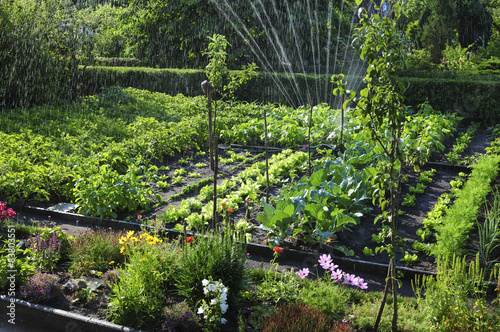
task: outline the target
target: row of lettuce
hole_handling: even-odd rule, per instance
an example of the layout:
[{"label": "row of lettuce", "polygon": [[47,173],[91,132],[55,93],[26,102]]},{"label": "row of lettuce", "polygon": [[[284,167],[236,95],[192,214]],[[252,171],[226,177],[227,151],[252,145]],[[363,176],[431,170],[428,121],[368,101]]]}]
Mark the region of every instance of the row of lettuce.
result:
[{"label": "row of lettuce", "polygon": [[[385,172],[378,162],[384,159],[384,153],[370,143],[370,136],[357,119],[347,118],[343,134],[344,138],[343,152],[335,151],[326,145],[316,147],[320,157],[312,160],[312,173],[298,177],[309,172],[308,155],[303,151],[286,150],[269,159],[270,186],[277,185],[281,187],[280,193],[268,202],[262,198],[263,214],[259,215],[260,228],[268,232],[271,246],[278,246],[286,239],[298,239],[311,243],[324,242],[341,230],[357,225],[361,219],[372,207],[375,188],[373,181],[374,175]],[[417,113],[409,116],[412,121],[408,121],[404,130],[402,150],[408,162],[416,167],[427,162],[433,152],[440,151],[444,148],[442,141],[451,134],[460,119],[453,115],[442,115],[431,108],[428,104],[424,104]],[[257,162],[237,175],[223,181],[217,187],[218,198],[222,204],[217,207],[218,211],[225,215],[226,220],[232,217],[226,211],[234,211],[245,206],[248,212],[249,202],[261,197],[266,186],[265,167],[264,162]],[[213,218],[213,187],[209,184],[201,189],[198,196],[188,198],[175,205],[170,205],[158,219],[164,224],[175,224],[174,229],[198,229]],[[243,230],[251,227],[248,218],[237,220],[235,227]],[[348,254],[349,248],[337,248]]]}]

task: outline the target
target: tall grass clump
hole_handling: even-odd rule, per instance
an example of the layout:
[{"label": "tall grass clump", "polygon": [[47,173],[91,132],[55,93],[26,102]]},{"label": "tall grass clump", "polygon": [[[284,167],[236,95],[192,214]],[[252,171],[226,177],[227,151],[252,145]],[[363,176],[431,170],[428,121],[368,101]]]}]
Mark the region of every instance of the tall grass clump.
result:
[{"label": "tall grass clump", "polygon": [[488,270],[496,263],[497,263],[499,258],[494,255],[495,250],[500,247],[500,198],[498,190],[493,194],[493,203],[489,204],[485,203],[485,218],[484,223],[478,220],[476,221],[478,229],[479,243],[477,246],[481,260]]},{"label": "tall grass clump", "polygon": [[75,241],[72,243],[70,256],[71,268],[72,273],[76,275],[90,275],[99,272],[105,272],[114,268],[124,262],[124,255],[120,251],[121,247],[120,238],[125,234],[124,231],[100,230],[89,230],[75,238]]},{"label": "tall grass clump", "polygon": [[438,259],[438,271],[437,276],[423,276],[417,279],[414,288],[419,300],[422,304],[425,312],[434,329],[441,331],[500,331],[500,319],[498,307],[490,306],[486,300],[485,270],[480,268],[479,254],[476,259],[467,265],[466,258],[455,256],[451,258],[446,257]]},{"label": "tall grass clump", "polygon": [[247,269],[245,265],[246,259],[246,245],[244,241],[237,241],[232,231],[229,231],[224,234],[215,232],[204,235],[196,236],[192,238],[192,242],[185,244],[177,273],[175,279],[179,294],[186,297],[190,305],[198,307],[204,297],[202,282],[205,279],[219,280],[228,288],[228,294],[227,299],[230,310],[236,306],[241,297],[240,293],[248,286]]}]

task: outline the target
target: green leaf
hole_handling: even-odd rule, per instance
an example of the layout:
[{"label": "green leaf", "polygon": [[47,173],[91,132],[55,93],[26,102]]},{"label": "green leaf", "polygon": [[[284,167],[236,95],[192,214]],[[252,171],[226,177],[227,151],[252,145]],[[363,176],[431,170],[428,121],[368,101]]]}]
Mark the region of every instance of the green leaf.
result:
[{"label": "green leaf", "polygon": [[320,169],[312,174],[309,180],[309,183],[313,186],[318,187],[322,184],[321,183],[325,181],[327,176],[327,170],[325,169]]}]

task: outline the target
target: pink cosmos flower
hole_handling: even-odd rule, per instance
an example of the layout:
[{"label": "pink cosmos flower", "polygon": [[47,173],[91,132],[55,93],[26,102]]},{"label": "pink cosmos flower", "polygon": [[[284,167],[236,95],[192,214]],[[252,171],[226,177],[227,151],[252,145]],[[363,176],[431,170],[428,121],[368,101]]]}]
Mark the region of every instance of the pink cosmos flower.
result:
[{"label": "pink cosmos flower", "polygon": [[324,255],[321,255],[318,261],[322,268],[326,270],[330,270],[330,266],[332,262],[332,259],[330,255],[322,254]]},{"label": "pink cosmos flower", "polygon": [[298,271],[299,278],[300,277],[302,279],[306,278],[310,272],[308,268],[304,268]]},{"label": "pink cosmos flower", "polygon": [[336,269],[331,271],[331,279],[336,281],[339,282],[341,281],[343,275],[343,271],[339,269]]},{"label": "pink cosmos flower", "polygon": [[367,284],[368,283],[364,282],[364,279],[360,277],[355,277],[353,280],[353,285],[358,287],[363,290],[368,288]]},{"label": "pink cosmos flower", "polygon": [[344,283],[348,285],[354,285],[354,281],[355,275],[353,274],[346,273],[344,276]]}]

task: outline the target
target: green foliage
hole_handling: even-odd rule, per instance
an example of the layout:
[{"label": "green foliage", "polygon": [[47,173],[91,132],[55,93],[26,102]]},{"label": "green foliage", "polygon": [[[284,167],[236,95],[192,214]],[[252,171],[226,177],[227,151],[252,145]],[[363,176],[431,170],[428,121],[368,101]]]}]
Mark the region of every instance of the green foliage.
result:
[{"label": "green foliage", "polygon": [[341,319],[347,315],[349,311],[348,303],[354,303],[358,301],[361,293],[361,290],[345,287],[338,285],[332,284],[332,281],[325,278],[318,278],[317,280],[305,279],[301,282],[301,288],[299,292],[301,301],[317,308],[322,312],[334,319]]},{"label": "green foliage", "polygon": [[186,297],[190,305],[197,307],[205,297],[203,292],[202,281],[211,277],[216,280],[220,280],[229,290],[228,297],[228,305],[231,307],[237,307],[241,297],[241,292],[247,288],[247,270],[245,265],[246,257],[246,248],[244,238],[242,242],[237,242],[230,233],[223,234],[215,233],[211,234],[201,235],[194,237],[194,242],[184,244],[182,255],[179,258],[179,267],[174,276],[176,284],[179,294]]},{"label": "green foliage", "polygon": [[70,269],[74,275],[78,276],[83,275],[90,276],[100,273],[105,273],[106,271],[114,269],[119,266],[124,262],[124,256],[120,251],[121,245],[119,242],[120,237],[124,235],[124,231],[120,232],[109,230],[102,230],[96,231],[92,230],[84,233],[76,237],[71,247],[70,261],[71,263]]},{"label": "green foliage", "polygon": [[264,203],[264,214],[257,217],[262,224],[261,228],[267,230],[269,235],[277,237],[277,243],[290,236],[297,237],[299,233],[301,238],[309,242],[318,242],[322,243],[333,234],[342,230],[347,229],[352,225],[356,225],[362,215],[369,211],[368,202],[373,190],[370,180],[374,173],[374,168],[369,164],[373,161],[367,145],[357,144],[336,159],[327,161],[322,167],[316,167],[309,178],[305,176],[292,186],[285,188],[275,200],[276,207]]},{"label": "green foliage", "polygon": [[448,193],[445,193],[439,197],[437,202],[431,211],[429,211],[428,215],[423,221],[424,226],[429,229],[434,230],[438,224],[441,224],[444,217],[445,217],[447,210],[452,203],[453,195]]},{"label": "green foliage", "polygon": [[[484,308],[486,292],[484,280],[486,272],[480,268],[479,258],[477,254],[475,261],[471,262],[468,269],[465,257],[452,256],[438,260],[438,272],[436,277],[430,276],[424,276],[416,280],[414,289],[428,318],[437,329],[447,331],[461,330],[474,331],[493,331],[500,327],[495,307],[492,312]],[[425,290],[425,299],[422,295]]]},{"label": "green foliage", "polygon": [[485,218],[483,222],[478,218],[476,222],[478,230],[479,239],[479,243],[477,246],[479,255],[482,262],[488,269],[499,260],[493,256],[494,250],[500,247],[500,230],[499,226],[500,222],[500,199],[499,192],[495,191],[493,195],[493,203],[489,204],[485,201]]},{"label": "green foliage", "polygon": [[147,189],[141,182],[142,176],[138,173],[139,169],[129,168],[127,173],[122,175],[117,172],[106,165],[102,165],[89,175],[85,177],[77,178],[74,190],[75,202],[80,205],[79,212],[88,215],[117,218],[117,212],[132,212],[139,208],[146,209],[150,207],[152,202],[150,197],[154,197],[154,193],[151,189]]},{"label": "green foliage", "polygon": [[425,70],[427,71],[435,69],[437,67],[432,61],[430,53],[427,50],[423,49],[421,50],[414,50],[408,55],[404,58],[405,62],[405,68],[412,69],[421,70]]},{"label": "green foliage", "polygon": [[443,57],[442,61],[439,67],[444,70],[450,70],[455,71],[468,70],[474,68],[477,62],[477,58],[475,54],[470,52],[469,50],[472,45],[468,47],[462,47],[458,45],[454,47],[446,44],[446,48],[442,51]]},{"label": "green foliage", "polygon": [[163,307],[163,295],[168,289],[168,283],[172,282],[179,255],[177,248],[169,244],[152,241],[147,243],[134,241],[134,235],[126,238],[132,242],[127,245],[127,263],[120,273],[118,282],[111,284],[112,295],[109,305],[108,318],[119,324],[134,327],[140,327],[157,320],[161,317],[161,311]]},{"label": "green foliage", "polygon": [[[31,249],[28,248],[23,250],[18,245],[19,241],[13,241],[13,238],[3,240],[4,245],[0,246],[0,289],[5,289],[10,287],[11,281],[14,281],[16,288],[25,284],[31,276],[35,274],[36,268],[29,257],[31,253]],[[7,272],[10,270],[15,270],[17,273]],[[11,279],[14,274],[14,280]]]},{"label": "green foliage", "polygon": [[257,292],[257,298],[263,301],[268,301],[276,305],[282,305],[288,302],[294,302],[299,300],[301,287],[299,280],[295,274],[291,273],[281,272],[272,268],[271,270],[263,271],[263,275],[259,281],[259,288]]},{"label": "green foliage", "polygon": [[78,66],[80,59],[92,57],[92,45],[87,23],[84,18],[77,13],[71,2],[65,2],[50,0],[41,2],[32,0],[25,1],[11,0],[0,4],[0,17],[1,22],[0,35],[2,51],[0,58],[0,106],[25,106],[38,105],[49,101],[61,99],[76,99],[79,80],[79,71]]},{"label": "green foliage", "polygon": [[421,183],[420,182],[415,186],[411,186],[409,187],[409,191],[412,193],[419,194],[423,194],[425,190],[427,187]]},{"label": "green foliage", "polygon": [[472,123],[467,129],[467,131],[461,134],[457,137],[456,142],[453,146],[451,151],[445,155],[447,159],[450,164],[458,164],[460,156],[460,154],[466,150],[473,138],[476,132],[479,127],[479,123]]},{"label": "green foliage", "polygon": [[407,207],[411,207],[415,206],[416,202],[416,200],[415,195],[407,194],[404,198],[402,202],[401,201],[401,205]]},{"label": "green foliage", "polygon": [[432,251],[434,255],[439,256],[450,257],[455,254],[460,254],[464,252],[464,247],[470,231],[474,225],[479,209],[484,203],[486,196],[491,190],[490,183],[498,174],[498,169],[500,162],[500,155],[494,155],[487,157],[483,156],[479,158],[478,163],[472,167],[473,169],[469,178],[463,189],[457,192],[455,201],[452,207],[446,211],[446,215],[441,224],[435,225],[437,242]]},{"label": "green foliage", "polygon": [[418,181],[428,183],[432,182],[432,178],[435,173],[436,173],[436,169],[432,169],[430,170],[421,172],[418,178]]},{"label": "green foliage", "polygon": [[416,254],[409,254],[406,250],[403,257],[403,258],[400,259],[400,261],[406,263],[406,264],[410,264],[418,261],[418,255]]},{"label": "green foliage", "polygon": [[474,121],[481,121],[486,124],[496,123],[500,120],[492,101],[500,96],[500,85],[496,79],[497,75],[489,75],[483,72],[475,71],[465,71],[459,74],[450,73],[450,72],[427,71],[421,74],[413,73],[404,74],[400,77],[400,81],[408,86],[405,92],[405,100],[408,105],[419,105],[422,101],[422,96],[425,95],[426,99],[434,108],[446,113],[456,112],[457,108],[460,110],[459,115],[470,119]]},{"label": "green foliage", "polygon": [[[398,299],[398,331],[426,332],[430,331],[431,323],[424,311],[424,305],[420,303],[413,297],[408,297],[400,296]],[[379,310],[382,293],[378,292],[369,292],[352,306],[349,315],[355,318],[349,318],[358,330],[369,330],[374,328],[374,318],[377,314]],[[379,331],[384,332],[388,332],[392,331],[391,324],[392,313],[389,306],[385,306],[379,327]],[[388,304],[392,304],[393,298],[389,295],[387,300]]]}]

